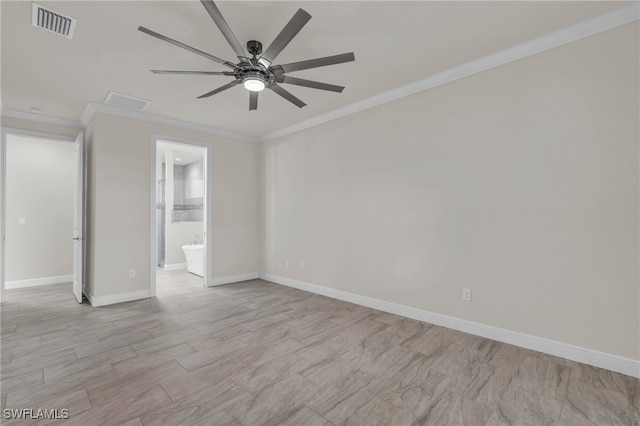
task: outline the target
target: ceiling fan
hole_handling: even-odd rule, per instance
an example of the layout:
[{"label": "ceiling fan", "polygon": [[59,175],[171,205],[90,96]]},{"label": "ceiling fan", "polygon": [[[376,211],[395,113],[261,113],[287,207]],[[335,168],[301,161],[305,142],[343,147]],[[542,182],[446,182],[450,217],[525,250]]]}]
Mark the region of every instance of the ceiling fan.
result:
[{"label": "ceiling fan", "polygon": [[284,73],[354,61],[355,57],[353,52],[279,65],[272,65],[275,59],[311,18],[311,15],[302,9],[298,10],[278,35],[263,53],[261,41],[252,40],[247,42],[247,50],[251,57],[247,56],[245,52],[216,5],[212,0],[201,0],[201,2],[232,48],[239,59],[237,64],[227,61],[141,26],[137,30],[209,59],[232,69],[232,71],[191,71],[151,70],[157,74],[218,75],[234,77],[234,80],[197,98],[206,98],[242,83],[250,94],[249,110],[257,110],[258,93],[266,88],[271,90],[290,102],[302,109],[306,104],[278,84],[283,83],[336,92],[342,92],[345,87],[288,76]]}]

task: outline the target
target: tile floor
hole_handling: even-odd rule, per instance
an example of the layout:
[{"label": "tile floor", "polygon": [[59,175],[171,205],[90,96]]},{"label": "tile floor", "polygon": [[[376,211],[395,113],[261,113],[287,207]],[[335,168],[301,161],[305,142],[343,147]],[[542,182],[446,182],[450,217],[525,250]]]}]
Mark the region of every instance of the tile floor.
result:
[{"label": "tile floor", "polygon": [[[202,288],[202,280],[183,271],[158,272],[158,298],[96,308],[75,302],[69,284],[7,291],[2,313],[1,336],[1,408],[68,408],[70,417],[62,423],[73,425],[442,425],[640,425],[640,380],[635,378],[436,326],[259,280],[211,288]],[[32,424],[38,421],[2,420],[2,424]]]}]

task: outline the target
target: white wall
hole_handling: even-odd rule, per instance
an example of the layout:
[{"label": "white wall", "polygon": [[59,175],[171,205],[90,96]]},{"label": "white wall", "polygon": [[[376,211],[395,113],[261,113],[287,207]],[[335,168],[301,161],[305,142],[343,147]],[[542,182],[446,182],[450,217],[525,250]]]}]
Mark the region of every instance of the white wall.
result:
[{"label": "white wall", "polygon": [[[262,146],[262,181],[261,189],[263,269],[267,273],[633,359],[640,360],[639,197],[638,23],[634,23],[276,140]],[[474,290],[471,304],[460,299],[463,286]]]},{"label": "white wall", "polygon": [[[16,284],[12,282],[72,275],[72,244],[74,165],[74,144],[69,142],[12,135],[7,135],[6,202],[6,256],[5,260],[6,270],[5,278],[9,285]],[[17,220],[21,217],[25,218],[26,224],[20,226]]]},{"label": "white wall", "polygon": [[[88,196],[87,285],[93,296],[100,297],[149,289],[150,238],[151,134],[159,134],[171,138],[186,139],[209,144],[211,163],[208,168],[213,197],[209,218],[212,222],[212,231],[208,238],[211,257],[209,267],[212,279],[259,272],[258,191],[258,145],[161,125],[96,113],[86,129],[88,176]],[[129,269],[136,269],[136,278],[128,278]]]}]

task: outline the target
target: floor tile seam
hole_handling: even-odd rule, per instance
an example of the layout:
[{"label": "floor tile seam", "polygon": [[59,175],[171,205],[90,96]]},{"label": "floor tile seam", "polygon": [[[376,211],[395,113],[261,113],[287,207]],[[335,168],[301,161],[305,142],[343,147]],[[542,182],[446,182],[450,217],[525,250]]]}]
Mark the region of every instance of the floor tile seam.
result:
[{"label": "floor tile seam", "polygon": [[[3,377],[0,378],[0,385],[2,381],[13,380],[17,380],[18,377],[29,375],[33,375],[39,372],[41,372],[42,382],[35,385],[33,386],[39,385],[43,385],[45,384],[44,379],[44,367],[40,368],[38,368],[32,371],[27,372],[13,376]],[[10,392],[5,393],[8,395]]]},{"label": "floor tile seam", "polygon": [[525,394],[528,394],[533,396],[540,397],[547,400],[551,400],[563,405],[567,400],[568,393],[566,391],[564,395],[561,399],[557,398],[544,393],[539,392],[535,390],[530,390],[516,384],[511,383],[507,389],[514,388],[520,391]]},{"label": "floor tile seam", "polygon": [[[74,356],[76,356],[76,360],[78,360],[74,347],[64,347],[56,348],[52,352],[48,353],[43,353],[33,354],[39,350],[47,350],[46,345],[41,345],[36,348],[32,348],[32,350],[27,350],[28,354],[21,354],[22,351],[17,353],[25,356],[18,361],[18,363],[26,362],[25,364],[29,364],[33,362],[33,360],[29,360],[29,354],[36,358],[46,358],[50,355],[72,350],[73,348]],[[25,357],[28,361],[27,362],[24,361]],[[12,364],[16,365],[12,359]],[[15,351],[12,356],[16,355]]]},{"label": "floor tile seam", "polygon": [[[321,387],[311,380],[299,373],[303,370],[299,371],[293,372],[282,377],[278,380],[274,382],[270,382],[267,386],[274,386],[286,380],[287,380],[296,375],[299,375],[300,377],[316,386]],[[248,393],[252,395],[256,393],[256,391],[251,391],[246,385],[239,382],[233,378],[229,379],[240,386]],[[265,363],[258,365],[253,366],[245,362],[242,359],[236,358],[246,366],[249,368],[253,368],[256,369],[267,363]],[[261,388],[260,391],[261,392],[264,388]]]},{"label": "floor tile seam", "polygon": [[[85,409],[78,412],[72,412],[74,413],[69,412],[69,418],[71,418],[71,416],[80,414],[90,410],[94,408],[90,400],[88,391],[86,387],[76,390],[72,390],[68,391],[69,393],[73,392],[77,392],[79,390],[84,390],[86,398],[89,403],[89,408],[85,408]],[[58,407],[53,407],[56,408]]]},{"label": "floor tile seam", "polygon": [[[24,331],[20,333],[20,326],[16,326],[16,330],[15,332],[17,337],[19,334],[27,334],[19,337],[27,338],[28,337],[33,337],[37,335],[38,335],[38,333],[34,333],[33,335],[28,335],[29,331]],[[41,338],[46,335],[62,331],[64,330],[53,330],[53,331],[44,332],[39,334],[40,336]],[[66,323],[62,323],[65,325],[64,331],[65,330],[68,330],[67,325]],[[38,326],[33,326],[36,327],[40,327],[40,325],[36,325]],[[42,323],[45,324],[47,323]]]},{"label": "floor tile seam", "polygon": [[[42,404],[47,401],[51,399],[57,398],[60,394],[66,394],[76,392],[84,389],[87,395],[87,399],[89,400],[88,392],[87,388],[80,384],[78,384],[78,385],[67,388],[60,392],[54,392],[51,396],[51,394],[47,395],[44,400],[40,399],[36,400],[36,402],[29,402],[32,404]],[[46,407],[49,408],[51,407]]]},{"label": "floor tile seam", "polygon": [[109,333],[109,334],[101,338],[97,337],[99,343],[106,341],[110,339],[116,338],[123,334],[128,334],[134,332],[146,332],[152,338],[154,337],[149,333],[147,328],[136,328],[139,327],[135,325],[133,326],[127,327],[120,330],[113,330],[113,333]]},{"label": "floor tile seam", "polygon": [[307,403],[303,403],[302,406],[307,408],[307,409],[311,411],[323,419],[328,423],[335,426],[335,424],[327,419],[327,418],[323,416],[314,409],[309,406],[308,405]]},{"label": "floor tile seam", "polygon": [[[566,400],[562,402],[560,413],[556,421],[557,422],[561,419],[564,412],[568,405],[574,406],[573,405],[570,400],[566,399]],[[591,424],[595,425],[596,423],[593,422],[588,417],[584,416],[582,412],[576,408],[576,409],[582,417],[585,417],[587,421],[591,422]],[[610,421],[610,417],[608,413],[606,414]],[[606,425],[597,425],[600,426],[608,426]],[[609,425],[613,425],[613,423],[609,423]]]},{"label": "floor tile seam", "polygon": [[[162,383],[157,384],[159,385],[162,390],[173,404],[178,404],[180,407],[180,404],[178,400],[174,400],[169,394]],[[146,413],[143,413],[138,416],[141,416]]]},{"label": "floor tile seam", "polygon": [[604,385],[600,385],[583,380],[579,379],[568,379],[568,388],[572,384],[580,383],[608,393],[610,392],[616,394],[622,395],[630,401],[628,402],[634,402],[629,398],[633,398],[633,394],[629,393],[627,389],[623,390],[617,390],[609,388]]}]

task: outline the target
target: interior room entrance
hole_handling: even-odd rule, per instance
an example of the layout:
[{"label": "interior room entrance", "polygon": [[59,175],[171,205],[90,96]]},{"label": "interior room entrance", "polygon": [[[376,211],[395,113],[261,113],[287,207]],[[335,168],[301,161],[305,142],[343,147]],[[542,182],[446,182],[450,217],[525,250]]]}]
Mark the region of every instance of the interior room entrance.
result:
[{"label": "interior room entrance", "polygon": [[206,267],[206,147],[179,143],[158,139],[156,143],[155,192],[156,197],[155,210],[155,258],[157,289],[162,293],[162,287],[172,286],[205,285]]},{"label": "interior room entrance", "polygon": [[2,129],[1,181],[2,193],[2,249],[0,257],[3,302],[5,289],[15,289],[45,285],[69,283],[69,294],[72,299],[72,290],[78,302],[82,302],[82,247],[85,239],[82,233],[83,214],[82,191],[83,168],[82,155],[82,134],[76,138]]}]

